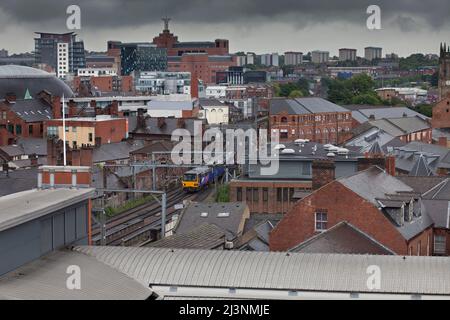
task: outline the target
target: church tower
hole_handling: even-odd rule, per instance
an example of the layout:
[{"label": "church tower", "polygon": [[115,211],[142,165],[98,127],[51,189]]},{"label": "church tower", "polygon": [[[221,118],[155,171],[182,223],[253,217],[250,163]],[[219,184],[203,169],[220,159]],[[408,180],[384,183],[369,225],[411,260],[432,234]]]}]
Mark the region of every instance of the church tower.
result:
[{"label": "church tower", "polygon": [[445,98],[450,97],[450,48],[445,43],[440,45],[439,72],[439,80],[438,84],[439,90],[439,101]]}]

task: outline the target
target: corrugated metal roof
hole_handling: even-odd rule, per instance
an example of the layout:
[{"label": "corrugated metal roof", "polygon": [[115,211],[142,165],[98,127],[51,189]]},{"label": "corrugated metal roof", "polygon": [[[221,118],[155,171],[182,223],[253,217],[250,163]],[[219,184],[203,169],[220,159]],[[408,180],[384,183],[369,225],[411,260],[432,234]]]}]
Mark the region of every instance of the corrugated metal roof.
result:
[{"label": "corrugated metal roof", "polygon": [[[0,278],[0,299],[41,300],[112,300],[123,299],[128,300],[147,299],[152,293],[151,289],[139,283],[122,273],[100,262],[96,259],[77,252],[59,251],[28,264]],[[80,290],[71,290],[67,289],[66,282],[70,275],[67,272],[67,268],[72,265],[80,267],[81,282],[81,286]]]},{"label": "corrugated metal roof", "polygon": [[[418,257],[355,255],[316,254],[235,251],[176,250],[147,248],[99,247],[78,247],[74,249],[96,258],[146,285],[160,285],[206,287],[298,290],[345,292],[402,293],[450,295],[450,258],[434,257]],[[369,290],[367,286],[367,267],[377,265],[381,271],[381,289]]]}]

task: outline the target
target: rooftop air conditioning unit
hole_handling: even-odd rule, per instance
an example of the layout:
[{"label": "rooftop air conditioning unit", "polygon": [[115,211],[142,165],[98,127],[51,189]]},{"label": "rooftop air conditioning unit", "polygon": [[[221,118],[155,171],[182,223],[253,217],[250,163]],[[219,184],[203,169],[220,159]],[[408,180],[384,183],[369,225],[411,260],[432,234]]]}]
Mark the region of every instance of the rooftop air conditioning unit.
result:
[{"label": "rooftop air conditioning unit", "polygon": [[275,146],[274,149],[275,150],[281,150],[286,148],[287,147],[283,144],[279,144]]}]

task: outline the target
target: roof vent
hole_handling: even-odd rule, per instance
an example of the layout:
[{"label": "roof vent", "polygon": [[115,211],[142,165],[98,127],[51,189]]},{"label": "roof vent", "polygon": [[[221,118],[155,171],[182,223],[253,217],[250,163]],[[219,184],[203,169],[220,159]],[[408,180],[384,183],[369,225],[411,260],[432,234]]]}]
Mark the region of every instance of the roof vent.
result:
[{"label": "roof vent", "polygon": [[207,217],[208,215],[208,213],[206,212],[202,212],[201,215],[201,217]]},{"label": "roof vent", "polygon": [[327,154],[327,157],[335,157],[335,154],[331,152]]},{"label": "roof vent", "polygon": [[294,154],[295,152],[295,150],[293,149],[285,149],[280,152],[283,154]]},{"label": "roof vent", "polygon": [[217,216],[220,217],[229,217],[230,213],[228,212],[221,212],[220,214],[219,212]]}]

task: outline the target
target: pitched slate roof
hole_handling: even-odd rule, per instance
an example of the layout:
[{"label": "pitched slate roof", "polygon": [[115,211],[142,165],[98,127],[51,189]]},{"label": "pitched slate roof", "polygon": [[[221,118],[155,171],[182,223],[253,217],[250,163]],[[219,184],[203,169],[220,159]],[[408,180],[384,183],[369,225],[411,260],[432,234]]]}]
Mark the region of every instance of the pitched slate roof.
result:
[{"label": "pitched slate roof", "polygon": [[30,169],[20,169],[9,172],[8,177],[5,172],[0,172],[0,197],[6,195],[28,190],[30,190],[37,187],[37,182],[38,168],[32,168]]},{"label": "pitched slate roof", "polygon": [[[372,167],[368,169],[357,173],[351,176],[339,179],[337,181],[375,206],[387,217],[402,236],[408,240],[430,227],[433,223],[429,216],[418,200],[420,194],[415,193],[413,189],[398,179],[389,175],[383,170],[378,167]],[[413,215],[409,221],[403,216],[407,214],[411,200],[413,200]]]},{"label": "pitched slate roof", "polygon": [[420,155],[417,160],[413,167],[409,173],[409,175],[414,176],[429,176],[434,174],[432,172],[428,165],[428,163],[425,157],[421,154]]},{"label": "pitched slate roof", "polygon": [[206,223],[196,227],[186,233],[180,234],[176,234],[146,245],[146,247],[184,249],[205,249],[209,250],[223,248],[225,243],[225,231],[216,225]]},{"label": "pitched slate roof", "polygon": [[345,221],[343,221],[332,227],[326,231],[315,236],[303,242],[288,251],[303,253],[330,253],[353,254],[376,254],[387,255],[394,254],[392,251],[371,237],[351,224]]},{"label": "pitched slate roof", "polygon": [[196,227],[205,223],[214,224],[226,232],[227,240],[231,240],[240,235],[243,230],[245,220],[249,211],[247,205],[242,202],[231,202],[229,203],[191,203],[181,214],[175,227],[175,234],[184,234],[189,232]]},{"label": "pitched slate roof", "polygon": [[327,113],[338,112],[347,112],[348,110],[342,107],[324,99],[315,97],[307,97],[309,98],[286,99],[272,99],[270,102],[270,114],[278,114],[284,112],[288,114],[293,114],[297,115],[302,114]]},{"label": "pitched slate roof", "polygon": [[443,200],[450,200],[450,178],[447,178],[441,182],[425,193],[424,193],[423,197],[426,199]]},{"label": "pitched slate roof", "polygon": [[392,118],[388,119],[384,118],[376,120],[369,121],[370,124],[390,134],[395,137],[397,137],[431,128],[430,124],[418,117],[405,117],[403,118]]},{"label": "pitched slate roof", "polygon": [[404,117],[406,114],[406,117],[419,117],[425,120],[429,119],[429,118],[406,107],[385,107],[363,106],[345,106],[347,109],[352,111],[352,117],[360,123],[363,123],[370,120],[372,116],[375,120],[385,118],[385,119],[396,118]]},{"label": "pitched slate roof", "polygon": [[416,162],[418,156],[421,154],[426,157],[429,166],[433,173],[436,173],[437,168],[450,168],[450,149],[437,145],[429,144],[416,141],[413,141],[401,147],[394,148],[394,154],[396,158],[396,168],[406,172],[410,172]]},{"label": "pitched slate roof", "polygon": [[104,144],[98,147],[93,150],[93,162],[96,163],[116,160],[127,159],[130,157],[130,153],[141,148],[145,145],[145,141],[139,140],[132,140],[128,141],[124,141],[116,143]]},{"label": "pitched slate roof", "polygon": [[48,120],[53,118],[52,111],[51,107],[46,104],[43,100],[39,99],[32,99],[28,100],[18,100],[13,103],[11,103],[10,108],[13,112],[27,123],[34,122],[39,122]]},{"label": "pitched slate roof", "polygon": [[412,188],[416,193],[424,194],[429,191],[442,182],[447,179],[446,177],[438,176],[423,176],[419,177],[415,176],[410,176],[398,175],[400,176],[396,176],[396,178]]}]

